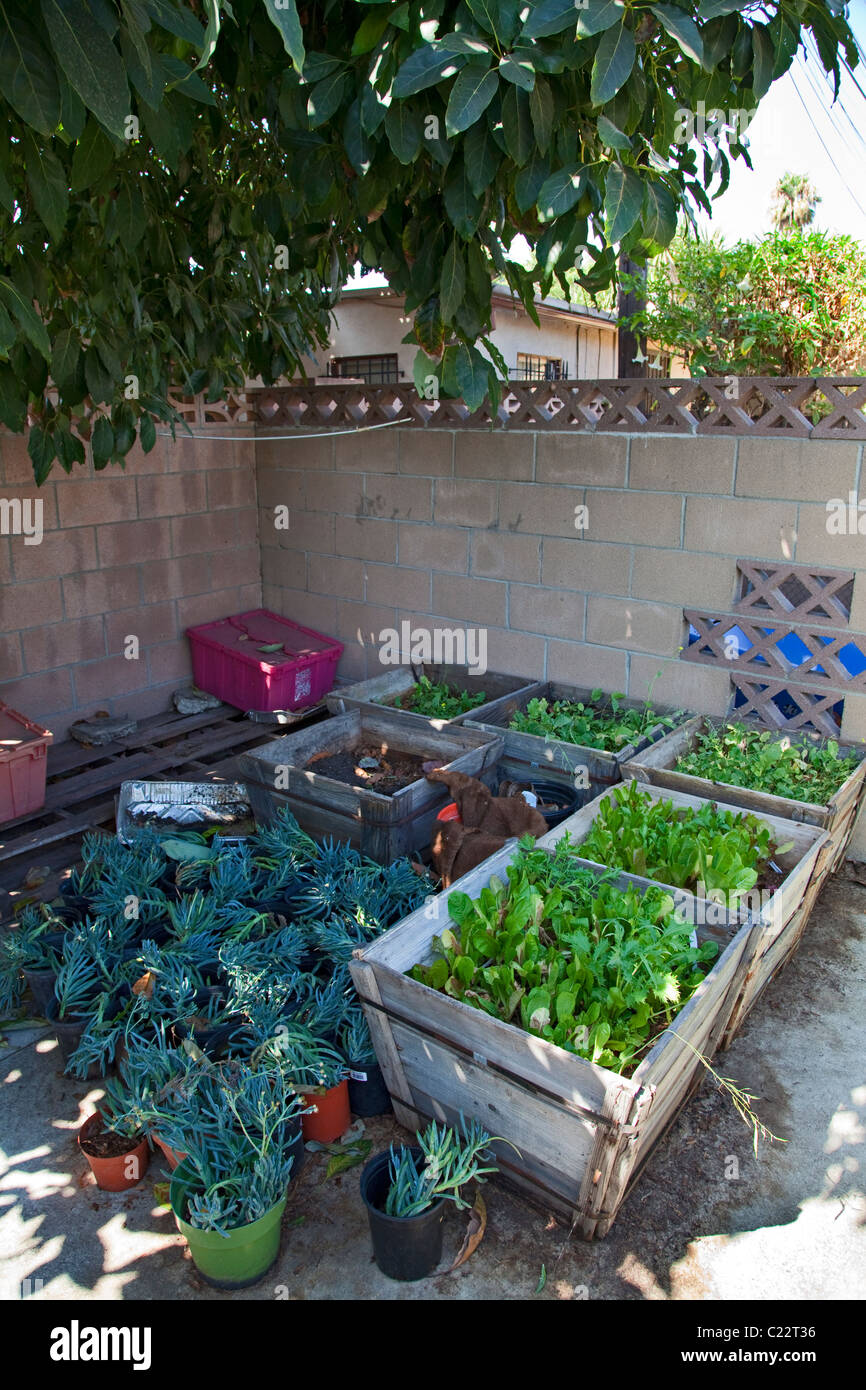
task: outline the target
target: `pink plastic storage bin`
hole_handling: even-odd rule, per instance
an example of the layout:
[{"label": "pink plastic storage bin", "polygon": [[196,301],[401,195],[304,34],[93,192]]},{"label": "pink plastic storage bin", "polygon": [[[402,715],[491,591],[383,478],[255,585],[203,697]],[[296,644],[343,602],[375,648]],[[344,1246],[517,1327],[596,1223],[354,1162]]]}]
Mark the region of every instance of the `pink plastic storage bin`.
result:
[{"label": "pink plastic storage bin", "polygon": [[0,701],[0,823],[32,813],[44,804],[46,783],[47,749],[53,738],[53,734]]},{"label": "pink plastic storage bin", "polygon": [[[296,710],[317,702],[332,688],[343,644],[270,611],[259,609],[187,629],[192,651],[194,681],[199,688],[243,710],[253,711]],[[262,653],[258,647],[282,643],[282,652]]]}]

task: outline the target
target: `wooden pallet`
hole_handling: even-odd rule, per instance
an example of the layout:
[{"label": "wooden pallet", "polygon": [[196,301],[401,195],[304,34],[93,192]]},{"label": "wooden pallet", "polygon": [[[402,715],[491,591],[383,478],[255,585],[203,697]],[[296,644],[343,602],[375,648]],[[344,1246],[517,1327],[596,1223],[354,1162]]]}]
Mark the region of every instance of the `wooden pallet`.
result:
[{"label": "wooden pallet", "polygon": [[[286,724],[272,726],[248,720],[244,713],[227,704],[189,717],[171,711],[142,720],[133,734],[100,747],[86,747],[70,739],[48,749],[45,803],[38,811],[0,825],[0,922],[4,921],[22,890],[23,877],[33,864],[55,870],[76,863],[81,836],[89,830],[114,827],[115,799],[124,780],[172,780],[183,774],[194,774],[198,780],[232,780],[237,774],[237,755],[285,734]],[[327,716],[323,702],[298,713],[295,724],[299,726]],[[31,896],[50,897],[55,884],[54,874]]]}]

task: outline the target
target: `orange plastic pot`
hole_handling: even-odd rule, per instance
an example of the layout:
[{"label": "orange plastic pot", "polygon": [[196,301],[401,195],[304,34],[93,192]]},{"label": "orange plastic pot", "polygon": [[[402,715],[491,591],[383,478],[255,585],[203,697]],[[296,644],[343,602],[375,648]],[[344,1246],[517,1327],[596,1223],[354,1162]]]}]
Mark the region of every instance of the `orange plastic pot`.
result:
[{"label": "orange plastic pot", "polygon": [[186,1153],[174,1150],[171,1146],[164,1142],[158,1134],[152,1132],[151,1136],[154,1141],[161,1151],[172,1171],[187,1157]]},{"label": "orange plastic pot", "polygon": [[351,1125],[351,1115],[347,1079],[343,1081],[323,1092],[303,1093],[302,1098],[305,1105],[317,1107],[302,1116],[302,1133],[305,1142],[329,1143],[339,1139]]},{"label": "orange plastic pot", "polygon": [[462,821],[457,803],[452,802],[445,806],[437,815],[437,821],[443,822],[446,821]]},{"label": "orange plastic pot", "polygon": [[82,1146],[82,1140],[94,1137],[103,1130],[103,1120],[98,1112],[90,1116],[81,1127],[78,1136],[78,1143],[94,1175],[98,1188],[114,1192],[124,1191],[136,1185],[144,1175],[149,1163],[149,1149],[146,1136],[142,1137],[133,1149],[121,1155],[109,1157],[100,1157],[89,1154]]}]

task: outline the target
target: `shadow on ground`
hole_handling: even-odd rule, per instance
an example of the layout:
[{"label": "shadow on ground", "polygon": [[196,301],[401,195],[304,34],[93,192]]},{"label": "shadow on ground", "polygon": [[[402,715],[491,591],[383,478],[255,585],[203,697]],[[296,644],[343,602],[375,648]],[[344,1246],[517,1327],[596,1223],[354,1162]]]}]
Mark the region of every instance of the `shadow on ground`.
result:
[{"label": "shadow on ground", "polygon": [[[709,1076],[652,1155],[606,1240],[587,1244],[496,1182],[484,1188],[490,1222],[481,1247],[460,1270],[412,1285],[392,1284],[374,1266],[356,1169],[326,1181],[324,1157],[310,1155],[287,1203],[280,1259],[261,1286],[241,1293],[221,1294],[200,1282],[157,1186],[168,1179],[164,1161],[155,1155],[141,1185],[127,1194],[107,1194],[96,1188],[75,1142],[78,1125],[99,1099],[99,1088],[63,1077],[53,1038],[10,1032],[2,1055],[3,1164],[0,1176],[0,1296],[6,1298],[148,1300],[177,1299],[753,1299],[816,1300],[866,1298],[866,1076],[862,1023],[866,1001],[866,887],[837,875],[822,892],[798,953],[757,1005],[731,1050],[715,1061],[716,1069],[755,1095],[759,1119],[785,1143],[762,1143],[754,1156],[751,1131]],[[445,1269],[463,1241],[467,1216],[452,1211],[445,1225]],[[391,1119],[366,1122],[374,1152],[404,1134]]]}]

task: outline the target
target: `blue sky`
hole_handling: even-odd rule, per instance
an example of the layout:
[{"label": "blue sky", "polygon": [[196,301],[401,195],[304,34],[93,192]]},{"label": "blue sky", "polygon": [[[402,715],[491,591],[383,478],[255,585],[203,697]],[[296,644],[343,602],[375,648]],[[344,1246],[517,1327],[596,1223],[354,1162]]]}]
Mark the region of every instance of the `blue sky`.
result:
[{"label": "blue sky", "polygon": [[[772,190],[779,177],[787,171],[808,175],[822,197],[813,226],[837,233],[846,233],[866,243],[866,100],[845,72],[840,89],[840,99],[859,134],[859,138],[837,102],[831,118],[824,109],[832,100],[832,89],[813,51],[805,61],[801,52],[789,73],[773,84],[748,130],[753,172],[740,161],[733,166],[729,190],[714,205],[713,219],[701,218],[704,228],[720,232],[728,244],[741,238],[755,238],[770,230],[769,208]],[[866,0],[852,0],[849,17],[862,49],[866,50]],[[866,92],[866,63],[855,70],[860,84]],[[825,94],[823,105],[815,86]]]}]

